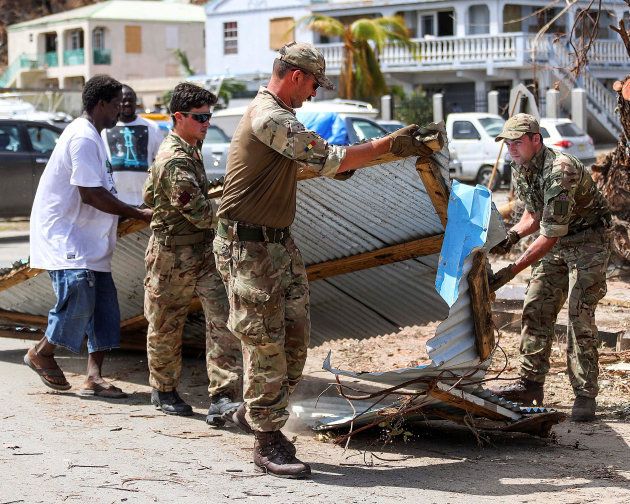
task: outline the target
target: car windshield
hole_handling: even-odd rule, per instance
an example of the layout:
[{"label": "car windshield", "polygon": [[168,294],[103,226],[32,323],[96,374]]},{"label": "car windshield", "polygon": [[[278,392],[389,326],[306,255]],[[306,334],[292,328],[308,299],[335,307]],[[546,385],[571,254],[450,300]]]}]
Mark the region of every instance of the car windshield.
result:
[{"label": "car windshield", "polygon": [[370,121],[362,120],[358,119],[352,121],[352,125],[359,140],[360,141],[373,138],[380,137],[388,133],[383,127],[382,127]]},{"label": "car windshield", "polygon": [[556,128],[559,134],[563,137],[575,137],[584,136],[584,132],[574,123],[571,122],[569,123],[556,124]]},{"label": "car windshield", "polygon": [[505,121],[500,118],[480,118],[479,121],[488,134],[489,135],[494,137],[500,134],[503,128]]},{"label": "car windshield", "polygon": [[205,138],[204,143],[212,143],[210,144],[219,143],[229,143],[230,141],[229,137],[218,127],[214,126],[210,126],[207,131],[206,137]]}]

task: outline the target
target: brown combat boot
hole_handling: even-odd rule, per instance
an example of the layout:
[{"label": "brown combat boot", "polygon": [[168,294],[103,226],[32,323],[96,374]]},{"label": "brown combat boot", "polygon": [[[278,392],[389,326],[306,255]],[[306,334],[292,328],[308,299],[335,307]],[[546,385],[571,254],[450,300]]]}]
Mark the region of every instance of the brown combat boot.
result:
[{"label": "brown combat boot", "polygon": [[311,473],[311,469],[309,465],[300,461],[286,449],[281,440],[280,431],[263,432],[255,431],[254,458],[255,465],[263,472],[279,477],[298,479],[309,477]]},{"label": "brown combat boot", "polygon": [[[241,404],[234,413],[231,418],[232,422],[234,423],[245,432],[249,434],[253,434],[254,432],[247,420],[245,415],[246,413],[246,408],[245,403],[241,403]],[[285,449],[294,457],[296,453],[296,447],[281,431],[277,431],[280,437],[280,441],[284,446]]]},{"label": "brown combat boot", "polygon": [[593,398],[582,396],[576,396],[572,409],[571,420],[575,422],[590,422],[595,420],[596,402],[595,398]]},{"label": "brown combat boot", "polygon": [[532,381],[525,378],[521,377],[516,382],[493,389],[492,388],[492,393],[512,402],[521,403],[528,406],[533,405],[542,406],[544,395],[543,384],[541,383]]}]

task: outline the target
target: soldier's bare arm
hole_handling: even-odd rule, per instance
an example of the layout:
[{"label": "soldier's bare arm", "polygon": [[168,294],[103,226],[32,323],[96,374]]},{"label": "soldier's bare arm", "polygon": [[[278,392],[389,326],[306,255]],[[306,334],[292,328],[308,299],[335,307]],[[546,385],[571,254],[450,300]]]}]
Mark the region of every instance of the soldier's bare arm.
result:
[{"label": "soldier's bare arm", "polygon": [[515,262],[512,267],[512,271],[515,275],[543,257],[552,249],[558,240],[558,237],[549,237],[540,235]]},{"label": "soldier's bare arm", "polygon": [[208,229],[212,227],[212,219],[213,211],[211,201],[202,190],[195,176],[190,170],[185,162],[181,162],[181,160],[174,160],[165,166],[165,170],[168,174],[166,180],[162,179],[161,184],[170,201],[171,205],[175,208],[190,222],[198,228],[203,229]]},{"label": "soldier's bare arm", "polygon": [[147,222],[151,221],[152,210],[148,209],[139,209],[123,202],[118,199],[103,187],[78,187],[82,202],[91,206],[103,212],[120,216],[138,219]]},{"label": "soldier's bare arm", "polygon": [[540,218],[535,214],[525,209],[520,220],[512,229],[512,230],[516,231],[521,238],[528,236],[532,234],[540,229]]}]

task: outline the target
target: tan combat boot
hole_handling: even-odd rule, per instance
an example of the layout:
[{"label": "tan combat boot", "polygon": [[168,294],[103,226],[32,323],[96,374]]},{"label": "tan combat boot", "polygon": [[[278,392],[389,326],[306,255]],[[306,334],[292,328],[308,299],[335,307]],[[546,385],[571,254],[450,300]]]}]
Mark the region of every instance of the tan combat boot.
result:
[{"label": "tan combat boot", "polygon": [[300,461],[286,449],[280,438],[280,431],[263,432],[255,431],[254,458],[255,465],[262,471],[278,477],[297,479],[309,477],[311,473],[311,469],[309,465]]},{"label": "tan combat boot", "polygon": [[593,398],[582,396],[576,396],[572,409],[571,420],[575,422],[590,422],[595,420],[596,402],[595,398]]},{"label": "tan combat boot", "polygon": [[530,406],[531,405],[542,406],[544,395],[543,384],[541,383],[532,381],[525,378],[521,377],[516,382],[496,388],[491,390],[493,394],[497,395],[509,401],[520,403]]},{"label": "tan combat boot", "polygon": [[[255,433],[247,421],[245,414],[246,414],[246,408],[245,403],[242,403],[237,409],[234,413],[231,418],[232,422],[235,424],[245,432],[249,434]],[[283,444],[285,449],[294,457],[296,453],[296,448],[294,444],[280,431],[278,431],[280,438],[281,443]]]}]

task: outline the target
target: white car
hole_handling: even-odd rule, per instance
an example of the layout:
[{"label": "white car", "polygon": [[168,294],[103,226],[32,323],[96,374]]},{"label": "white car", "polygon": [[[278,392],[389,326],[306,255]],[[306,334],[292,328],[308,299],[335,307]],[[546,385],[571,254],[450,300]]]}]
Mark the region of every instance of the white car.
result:
[{"label": "white car", "polygon": [[595,152],[592,138],[581,130],[574,122],[569,119],[563,118],[558,119],[542,118],[540,122],[543,143],[548,147],[561,152],[565,152],[579,159],[584,165],[589,166],[595,162]]}]

